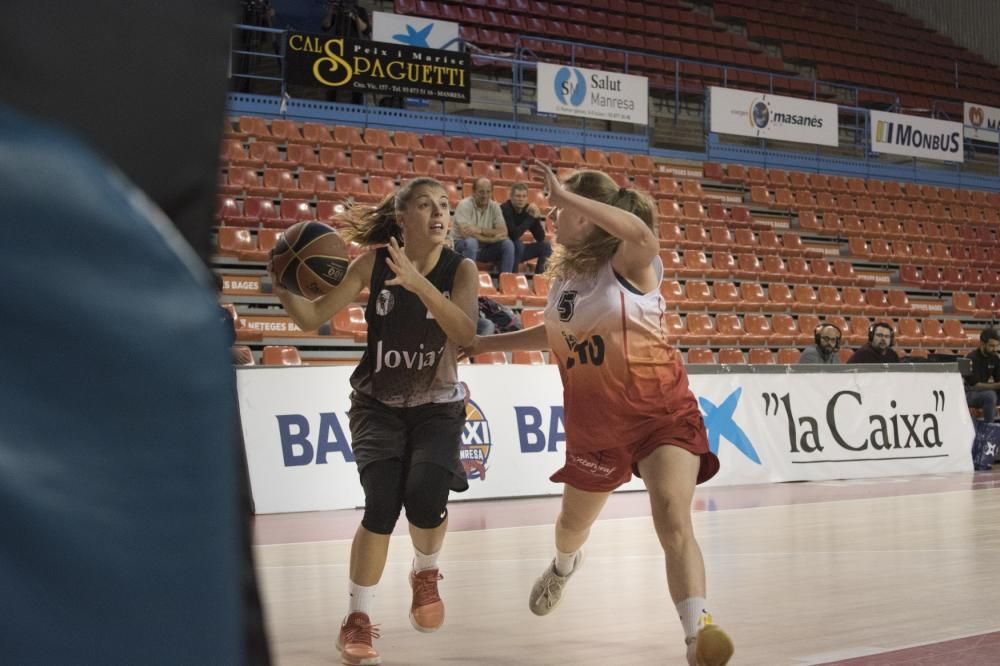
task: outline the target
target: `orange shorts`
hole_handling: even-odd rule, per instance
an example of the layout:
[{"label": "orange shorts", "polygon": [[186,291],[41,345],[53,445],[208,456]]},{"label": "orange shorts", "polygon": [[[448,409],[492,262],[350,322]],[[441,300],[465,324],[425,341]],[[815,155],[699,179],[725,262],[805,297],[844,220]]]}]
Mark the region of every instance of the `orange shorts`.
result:
[{"label": "orange shorts", "polygon": [[689,432],[681,439],[675,434],[660,431],[654,433],[639,443],[612,448],[581,452],[572,450],[571,445],[567,447],[565,464],[550,477],[551,482],[565,483],[579,490],[591,492],[609,492],[630,481],[633,474],[640,477],[637,464],[659,447],[669,445],[679,447],[701,457],[697,483],[702,483],[713,477],[720,468],[719,458],[709,449],[704,427],[699,417],[696,432]]}]

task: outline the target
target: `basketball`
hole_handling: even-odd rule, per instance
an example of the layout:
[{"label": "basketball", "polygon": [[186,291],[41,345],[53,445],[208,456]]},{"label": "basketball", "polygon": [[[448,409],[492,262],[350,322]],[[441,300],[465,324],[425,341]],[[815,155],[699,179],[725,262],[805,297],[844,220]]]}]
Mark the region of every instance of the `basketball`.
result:
[{"label": "basketball", "polygon": [[348,250],[346,244],[333,228],[317,221],[304,221],[291,226],[278,240],[272,252],[273,279],[290,292],[311,299],[324,295],[343,280],[348,266]]}]

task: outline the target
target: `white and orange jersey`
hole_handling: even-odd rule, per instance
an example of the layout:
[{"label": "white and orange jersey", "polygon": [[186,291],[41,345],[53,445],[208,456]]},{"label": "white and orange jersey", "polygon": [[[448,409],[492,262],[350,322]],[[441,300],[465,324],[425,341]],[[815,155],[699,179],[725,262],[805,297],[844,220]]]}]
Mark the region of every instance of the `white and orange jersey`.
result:
[{"label": "white and orange jersey", "polygon": [[544,317],[550,349],[557,356],[564,387],[564,410],[568,447],[579,452],[613,448],[639,442],[655,423],[662,426],[674,421],[700,420],[700,413],[690,389],[680,354],[670,343],[664,321],[667,307],[659,289],[663,271],[662,263],[657,256],[654,266],[657,274],[657,287],[642,295],[616,275],[609,262],[590,278],[556,279],[551,285]]}]

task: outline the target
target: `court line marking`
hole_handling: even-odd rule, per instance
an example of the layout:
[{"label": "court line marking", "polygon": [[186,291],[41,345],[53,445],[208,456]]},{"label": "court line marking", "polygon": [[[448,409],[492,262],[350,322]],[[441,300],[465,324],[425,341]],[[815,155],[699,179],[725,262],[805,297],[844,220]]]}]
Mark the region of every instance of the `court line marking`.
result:
[{"label": "court line marking", "polygon": [[[985,492],[992,491],[1000,493],[1000,488],[967,489],[946,490],[872,497],[865,497],[825,500],[813,502],[799,502],[783,504],[774,504],[749,507],[737,507],[711,510],[693,510],[693,517],[725,513],[774,509],[784,509],[795,506],[815,506],[865,501],[872,502],[883,500],[897,500],[903,498],[925,497],[974,492]],[[450,531],[451,535],[472,532],[494,532],[538,528],[552,529],[553,521],[535,524],[495,527]],[[352,538],[273,543],[253,544],[254,548],[276,547],[309,544],[340,543],[353,541]],[[650,515],[643,516],[629,516],[613,518],[598,518],[596,522],[604,522],[638,520],[652,520]],[[361,509],[345,509],[342,511],[361,511]],[[408,536],[403,533],[392,537]],[[505,501],[500,499],[488,501]]]}]

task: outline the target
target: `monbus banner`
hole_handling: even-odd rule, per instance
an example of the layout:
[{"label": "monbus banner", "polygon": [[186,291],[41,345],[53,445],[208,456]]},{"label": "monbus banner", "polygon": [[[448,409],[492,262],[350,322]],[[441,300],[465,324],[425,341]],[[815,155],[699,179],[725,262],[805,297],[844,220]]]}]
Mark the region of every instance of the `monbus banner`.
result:
[{"label": "monbus banner", "polygon": [[[721,470],[708,484],[724,485],[902,476],[972,471],[971,447],[974,431],[966,404],[961,376],[956,372],[888,372],[874,369],[869,372],[691,374],[690,383],[703,415],[710,446],[720,459]],[[352,508],[365,503],[350,444],[348,417],[351,366],[266,367],[240,368],[237,377],[249,472],[258,513]],[[555,366],[462,366],[458,374],[471,390],[460,451],[471,488],[454,499],[478,499],[558,494],[562,489],[547,478],[563,464],[566,440],[560,376]],[[382,361],[391,367],[408,363],[409,351],[389,350]],[[641,480],[632,479],[623,490],[643,489]]]},{"label": "monbus banner", "polygon": [[944,161],[960,162],[964,161],[963,123],[871,110],[870,115],[870,143],[872,152],[909,156]]},{"label": "monbus banner", "polygon": [[470,101],[469,56],[465,53],[378,42],[348,39],[321,34],[288,31],[286,37],[285,78],[287,83],[346,90],[359,93],[429,98],[465,102]]}]

